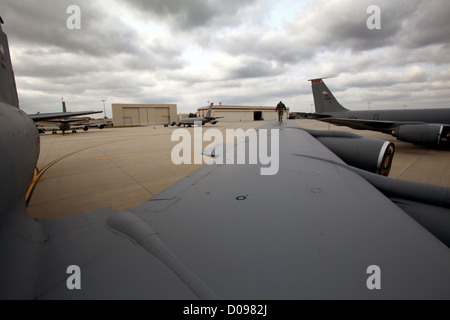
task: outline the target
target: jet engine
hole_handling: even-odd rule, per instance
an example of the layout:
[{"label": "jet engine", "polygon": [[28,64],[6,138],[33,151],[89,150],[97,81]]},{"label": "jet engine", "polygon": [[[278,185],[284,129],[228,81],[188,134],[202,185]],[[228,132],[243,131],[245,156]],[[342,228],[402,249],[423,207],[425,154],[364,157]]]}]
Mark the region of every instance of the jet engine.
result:
[{"label": "jet engine", "polygon": [[100,124],[98,127],[100,129],[102,129],[106,126],[104,124]]},{"label": "jet engine", "polygon": [[397,137],[397,139],[403,141],[418,144],[433,144],[450,143],[450,126],[448,126],[437,124],[411,124],[409,125],[403,125],[394,130],[392,133],[393,136]]},{"label": "jet engine", "polygon": [[213,120],[212,122],[211,120],[211,124],[213,124],[213,125],[219,122],[217,120]]},{"label": "jet engine", "polygon": [[83,125],[83,130],[86,131],[88,131],[89,128],[86,124],[84,127]]},{"label": "jet engine", "polygon": [[395,145],[390,142],[382,140],[367,138],[352,133],[335,131],[324,131],[306,130],[347,164],[354,167],[381,175],[388,176],[391,168],[393,156],[395,151]]},{"label": "jet engine", "polygon": [[173,126],[177,123],[175,122],[173,122],[173,121],[169,123],[171,125],[169,126]]}]

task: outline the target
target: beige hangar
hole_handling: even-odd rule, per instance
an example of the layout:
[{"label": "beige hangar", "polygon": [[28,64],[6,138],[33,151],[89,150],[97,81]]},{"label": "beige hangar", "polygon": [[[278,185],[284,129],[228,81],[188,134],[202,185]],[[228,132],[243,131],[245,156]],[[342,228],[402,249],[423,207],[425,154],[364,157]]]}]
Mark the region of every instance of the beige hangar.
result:
[{"label": "beige hangar", "polygon": [[[222,122],[231,121],[249,121],[272,120],[277,120],[277,112],[275,112],[275,107],[251,106],[241,106],[219,105],[218,106],[214,105],[213,107],[211,117],[224,117],[218,121]],[[203,117],[207,114],[208,107],[202,107],[198,109],[198,116]],[[289,108],[287,108],[287,112],[284,113],[284,119],[287,119],[289,112]]]},{"label": "beige hangar", "polygon": [[166,124],[172,121],[177,121],[178,118],[177,113],[177,104],[112,104],[113,122],[115,126],[136,126],[143,125]]}]

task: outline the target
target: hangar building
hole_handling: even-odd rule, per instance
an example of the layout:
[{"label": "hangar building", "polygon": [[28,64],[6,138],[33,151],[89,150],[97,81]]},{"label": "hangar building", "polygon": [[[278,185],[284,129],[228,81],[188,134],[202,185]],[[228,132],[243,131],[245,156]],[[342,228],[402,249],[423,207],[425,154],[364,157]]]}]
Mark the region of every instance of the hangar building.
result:
[{"label": "hangar building", "polygon": [[171,121],[177,121],[178,118],[177,113],[177,104],[112,104],[113,120],[114,126],[129,126],[142,125],[165,124],[169,123]]},{"label": "hangar building", "polygon": [[[238,106],[221,105],[217,106],[213,106],[211,117],[225,117],[222,119],[218,120],[222,122],[229,121],[249,121],[272,120],[277,120],[277,112],[275,112],[275,107],[251,106]],[[202,107],[198,109],[198,116],[201,117],[206,116],[209,107]],[[287,106],[287,110],[284,114],[284,119],[288,119],[287,118],[289,114],[289,109]]]}]

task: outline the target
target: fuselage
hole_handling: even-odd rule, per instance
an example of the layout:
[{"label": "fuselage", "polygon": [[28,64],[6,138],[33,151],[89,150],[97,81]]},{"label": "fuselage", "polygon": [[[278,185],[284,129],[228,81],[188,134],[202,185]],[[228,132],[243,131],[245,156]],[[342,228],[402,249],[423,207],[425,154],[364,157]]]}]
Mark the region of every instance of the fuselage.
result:
[{"label": "fuselage", "polygon": [[192,126],[201,123],[201,125],[205,125],[203,124],[207,123],[215,124],[219,121],[215,119],[217,118],[211,117],[198,117],[194,118],[185,118],[180,121],[181,122],[176,123],[174,122],[170,124],[179,126],[183,125],[184,126]]},{"label": "fuselage", "polygon": [[34,122],[25,112],[16,107],[0,102],[0,148],[2,152],[0,159],[0,170],[3,183],[0,186],[0,215],[12,210],[18,204],[25,206],[25,194],[32,180],[35,167],[38,159],[40,148],[40,139],[38,131]]},{"label": "fuselage", "polygon": [[405,110],[382,110],[348,111],[330,112],[320,113],[323,115],[327,115],[333,118],[341,118],[358,119],[371,120],[388,121],[411,122],[420,122],[429,123],[446,124],[450,125],[450,109],[409,109]]},{"label": "fuselage", "polygon": [[70,130],[71,126],[72,125],[68,122],[61,122],[57,124],[59,125],[58,126],[61,131],[66,131]]},{"label": "fuselage", "polygon": [[202,117],[198,118],[198,117],[196,118],[185,118],[181,120],[181,123],[184,124],[190,124],[194,125],[196,121],[197,122],[202,122],[200,123],[204,124],[212,120]]}]

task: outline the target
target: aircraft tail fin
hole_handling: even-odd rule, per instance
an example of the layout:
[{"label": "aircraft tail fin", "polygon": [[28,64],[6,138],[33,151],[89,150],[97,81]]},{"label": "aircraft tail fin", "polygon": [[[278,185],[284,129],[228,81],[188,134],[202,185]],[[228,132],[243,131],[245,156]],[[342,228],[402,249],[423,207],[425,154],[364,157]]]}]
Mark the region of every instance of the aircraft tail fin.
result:
[{"label": "aircraft tail fin", "polygon": [[317,79],[310,79],[312,85],[312,89],[314,100],[316,113],[338,112],[341,111],[348,111],[348,109],[344,108],[336,99],[332,93],[328,88],[324,82],[322,77]]},{"label": "aircraft tail fin", "polygon": [[2,30],[1,24],[3,24],[3,21],[0,16],[0,101],[11,105],[18,108],[19,107],[19,103],[17,91],[14,74],[12,66],[7,36]]},{"label": "aircraft tail fin", "polygon": [[62,99],[62,108],[64,113],[67,112],[66,105],[65,101]]},{"label": "aircraft tail fin", "polygon": [[211,103],[209,107],[208,111],[205,117],[206,118],[211,118],[211,114],[213,105],[215,103]]}]

